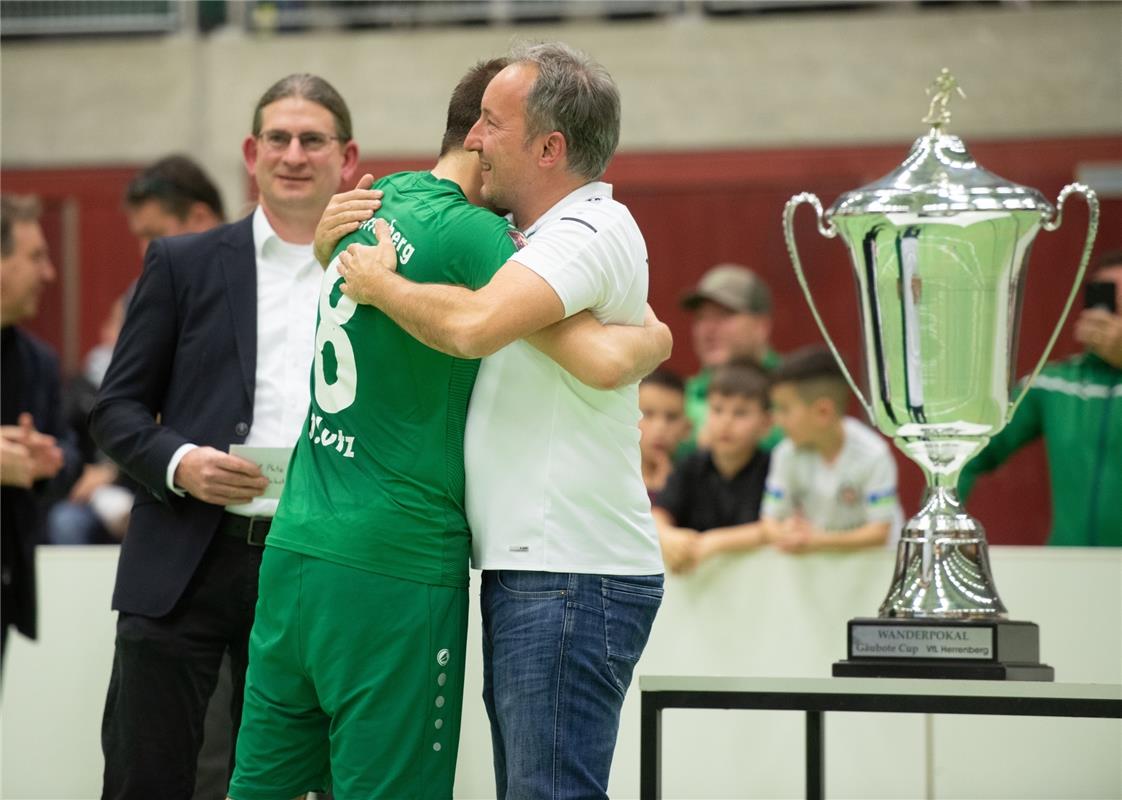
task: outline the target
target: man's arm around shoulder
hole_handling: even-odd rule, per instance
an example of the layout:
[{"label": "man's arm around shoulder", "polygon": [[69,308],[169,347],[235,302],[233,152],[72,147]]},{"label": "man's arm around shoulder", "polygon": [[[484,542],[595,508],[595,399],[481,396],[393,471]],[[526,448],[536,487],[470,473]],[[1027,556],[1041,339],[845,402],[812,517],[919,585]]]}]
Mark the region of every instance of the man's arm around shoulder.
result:
[{"label": "man's arm around shoulder", "polygon": [[[383,219],[375,220],[379,244],[374,247],[351,246],[340,255],[339,270],[345,280],[342,291],[357,302],[375,305],[414,337],[437,350],[465,359],[488,356],[514,341],[526,337],[563,320],[566,311],[560,297],[545,279],[513,258],[501,267],[489,283],[475,291],[457,286],[412,283],[396,273],[396,256]],[[649,312],[644,326],[601,326],[589,315],[533,343],[584,382],[597,388],[609,388],[634,382],[667,358],[673,340],[668,329]]]},{"label": "man's arm around shoulder", "polygon": [[350,246],[340,254],[339,271],[345,281],[341,291],[357,302],[376,306],[417,339],[433,348],[454,356],[471,359],[490,355],[510,343],[563,319],[565,310],[561,299],[548,283],[533,271],[513,259],[504,264],[486,285],[475,291],[459,286],[413,283],[396,273],[397,258],[385,221],[379,218],[374,222],[378,244],[373,247]]}]

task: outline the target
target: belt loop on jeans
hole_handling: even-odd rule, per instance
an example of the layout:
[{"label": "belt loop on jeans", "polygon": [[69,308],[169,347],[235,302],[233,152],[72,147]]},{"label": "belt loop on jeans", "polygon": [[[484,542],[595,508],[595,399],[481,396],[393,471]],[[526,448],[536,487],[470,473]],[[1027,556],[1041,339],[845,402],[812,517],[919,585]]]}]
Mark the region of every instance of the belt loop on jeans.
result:
[{"label": "belt loop on jeans", "polygon": [[223,534],[243,541],[252,546],[263,547],[271,526],[272,517],[250,517],[224,512],[220,521],[218,531]]}]

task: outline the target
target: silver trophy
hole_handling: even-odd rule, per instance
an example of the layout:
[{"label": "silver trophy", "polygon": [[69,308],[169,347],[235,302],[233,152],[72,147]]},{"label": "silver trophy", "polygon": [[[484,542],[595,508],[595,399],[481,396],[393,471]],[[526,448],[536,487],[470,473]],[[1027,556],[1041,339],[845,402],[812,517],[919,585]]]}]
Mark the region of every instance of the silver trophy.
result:
[{"label": "silver trophy", "polygon": [[[834,674],[1051,679],[1051,668],[1038,664],[1038,633],[1033,623],[1008,621],[992,577],[984,529],[963,507],[955,492],[961,468],[1008,422],[1052,350],[1085,272],[1098,222],[1098,203],[1094,192],[1077,182],[1064,187],[1055,206],[1034,189],[1011,183],[978,166],[958,137],[946,134],[951,96],[962,91],[945,68],[930,89],[929,133],[916,140],[906,160],[885,178],[841,196],[825,214],[817,196],[806,192],[790,198],[784,210],[784,232],[797,277],[820,330],[872,422],[924,470],[927,486],[920,512],[907,522],[901,534],[893,580],[876,618],[850,621],[848,660],[835,665]],[[1065,202],[1071,194],[1082,194],[1090,210],[1088,232],[1078,270],[1058,323],[1024,387],[1011,399],[1026,267],[1033,239],[1039,230],[1054,231],[1060,226]],[[793,230],[794,212],[805,202],[815,209],[819,234],[831,239],[840,234],[850,250],[859,292],[864,353],[871,398],[865,396],[848,371],[820,317],[799,260]]]}]

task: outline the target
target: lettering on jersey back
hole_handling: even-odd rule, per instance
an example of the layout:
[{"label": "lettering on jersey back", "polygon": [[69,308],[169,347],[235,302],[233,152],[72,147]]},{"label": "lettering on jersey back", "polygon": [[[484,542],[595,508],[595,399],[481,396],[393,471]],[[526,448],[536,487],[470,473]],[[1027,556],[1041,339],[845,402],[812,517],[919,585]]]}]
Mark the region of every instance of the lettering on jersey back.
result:
[{"label": "lettering on jersey back", "polygon": [[[415,251],[415,247],[404,235],[397,227],[398,223],[396,219],[392,219],[388,221],[390,234],[390,239],[397,253],[399,264],[403,265],[408,263]],[[374,220],[378,217],[373,217],[361,224],[359,230],[366,230],[373,233],[374,229]]]}]

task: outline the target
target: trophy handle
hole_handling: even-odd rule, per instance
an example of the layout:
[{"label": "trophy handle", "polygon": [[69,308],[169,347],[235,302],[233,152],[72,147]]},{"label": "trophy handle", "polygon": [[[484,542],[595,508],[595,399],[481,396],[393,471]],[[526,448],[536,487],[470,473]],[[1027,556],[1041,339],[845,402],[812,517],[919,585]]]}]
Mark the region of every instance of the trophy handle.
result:
[{"label": "trophy handle", "polygon": [[826,238],[835,238],[838,232],[832,221],[824,219],[823,207],[818,197],[812,193],[805,192],[794,196],[785,204],[783,215],[783,223],[786,242],[798,281],[806,299],[814,319],[846,380],[865,410],[870,420],[875,420],[874,408],[857,385],[834,343],[818,311],[809,289],[797,250],[793,226],[793,220],[797,207],[803,203],[808,203],[815,209],[818,232]]},{"label": "trophy handle", "polygon": [[1029,388],[1045,364],[1056,342],[1072,306],[1083,278],[1090,257],[1099,219],[1099,205],[1096,193],[1084,184],[1073,183],[1065,186],[1060,192],[1056,205],[1056,213],[1052,219],[1043,221],[1043,229],[1048,232],[1056,231],[1062,223],[1064,204],[1069,195],[1076,193],[1083,195],[1089,209],[1088,229],[1081,260],[1070,292],[1056,326],[1037,364],[1024,382],[1020,391],[1015,400],[1009,405],[1006,418],[1007,423],[1011,420],[1016,410],[1027,394]]}]

